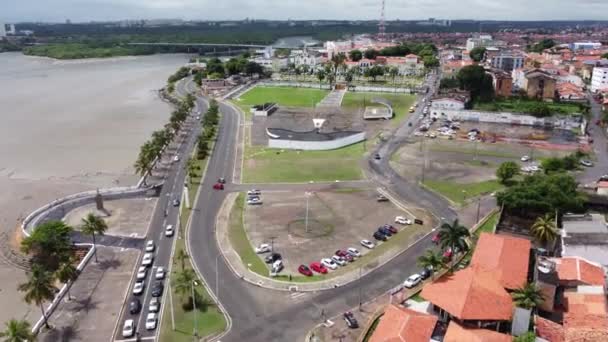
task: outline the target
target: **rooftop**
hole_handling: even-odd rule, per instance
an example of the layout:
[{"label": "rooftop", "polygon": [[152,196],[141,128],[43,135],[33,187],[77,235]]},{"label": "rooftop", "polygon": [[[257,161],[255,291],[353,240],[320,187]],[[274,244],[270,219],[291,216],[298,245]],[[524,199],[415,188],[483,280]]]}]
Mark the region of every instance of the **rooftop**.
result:
[{"label": "rooftop", "polygon": [[575,281],[588,285],[598,285],[603,286],[605,283],[605,273],[603,268],[601,265],[591,262],[579,257],[564,257],[562,258],[556,258],[552,259],[556,264],[557,272],[559,280],[568,282]]},{"label": "rooftop", "polygon": [[599,214],[586,214],[584,215],[564,215],[563,220],[562,226],[565,231],[566,235],[576,234],[583,233],[601,233],[608,234],[608,230],[606,226],[606,221],[603,215]]},{"label": "rooftop", "polygon": [[463,327],[453,321],[450,321],[449,325],[445,336],[443,342],[461,342],[465,341],[470,342],[511,342],[513,338],[512,336],[485,329],[471,329]]},{"label": "rooftop", "polygon": [[400,341],[407,342],[427,342],[431,339],[433,331],[438,320],[436,316],[422,313],[412,310],[394,305],[389,305],[381,319],[372,336],[369,342],[396,342]]}]

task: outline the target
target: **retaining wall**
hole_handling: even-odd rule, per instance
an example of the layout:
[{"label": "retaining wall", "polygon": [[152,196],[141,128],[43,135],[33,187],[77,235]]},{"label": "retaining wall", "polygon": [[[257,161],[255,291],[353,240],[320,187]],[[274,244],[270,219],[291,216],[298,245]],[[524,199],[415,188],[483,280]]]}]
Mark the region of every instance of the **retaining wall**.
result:
[{"label": "retaining wall", "polygon": [[543,118],[539,118],[523,113],[497,112],[466,110],[435,108],[430,109],[431,117],[442,119],[456,120],[478,122],[520,125],[543,127],[561,129],[583,128],[586,123],[584,119],[580,120],[574,117],[568,116],[556,116]]},{"label": "retaining wall", "polygon": [[[300,141],[296,140],[274,139],[268,139],[268,147],[273,148],[284,149],[307,150],[332,150],[337,149],[360,142],[365,140],[365,132],[361,132],[346,137],[327,141]],[[272,135],[267,131],[268,136]]]}]

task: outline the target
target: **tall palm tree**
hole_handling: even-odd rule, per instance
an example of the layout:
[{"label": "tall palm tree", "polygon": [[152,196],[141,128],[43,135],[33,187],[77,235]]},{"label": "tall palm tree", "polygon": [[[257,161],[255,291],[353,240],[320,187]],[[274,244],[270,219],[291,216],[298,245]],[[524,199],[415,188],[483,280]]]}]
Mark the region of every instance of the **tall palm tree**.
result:
[{"label": "tall palm tree", "polygon": [[24,320],[20,320],[12,319],[6,323],[6,329],[2,332],[0,332],[0,336],[3,342],[31,342],[35,341],[35,335],[31,333],[31,329],[29,321]]},{"label": "tall palm tree", "polygon": [[433,275],[442,267],[444,266],[443,258],[441,254],[432,250],[433,249],[428,249],[425,254],[418,258],[418,265],[423,268],[427,268],[433,270]]},{"label": "tall palm tree", "polygon": [[53,274],[45,270],[40,265],[34,265],[28,275],[28,282],[18,285],[18,290],[25,293],[24,299],[26,303],[30,304],[34,303],[40,307],[43,317],[45,326],[49,328],[46,314],[43,306],[44,302],[53,300],[56,289],[53,285],[54,279]]},{"label": "tall palm tree", "polygon": [[185,259],[186,261],[189,257],[185,250],[184,249],[180,249],[175,256],[176,259],[180,262],[182,271],[186,270],[185,269]]},{"label": "tall palm tree", "polygon": [[511,295],[514,301],[516,306],[527,309],[532,310],[536,308],[541,305],[544,300],[541,290],[535,284],[531,283],[527,283],[525,286],[520,288],[513,291]]},{"label": "tall palm tree", "polygon": [[538,217],[535,221],[530,230],[535,239],[542,244],[553,243],[551,242],[555,241],[559,233],[556,227],[555,220],[549,213],[543,217]]},{"label": "tall palm tree", "polygon": [[323,69],[319,69],[316,74],[317,77],[319,81],[320,90],[321,89],[322,81],[325,79],[326,75],[325,70]]},{"label": "tall palm tree", "polygon": [[439,234],[440,242],[442,249],[449,247],[453,253],[467,251],[469,247],[467,240],[468,237],[470,237],[470,233],[468,229],[459,223],[458,219],[455,219],[452,224],[446,223],[442,224],[440,228]]},{"label": "tall palm tree", "polygon": [[91,235],[92,237],[95,250],[95,262],[98,262],[97,255],[96,244],[96,240],[95,236],[98,235],[103,236],[108,227],[105,221],[101,218],[97,216],[90,212],[86,217],[82,219],[82,224],[81,228],[82,232],[88,235]]},{"label": "tall palm tree", "polygon": [[396,67],[391,67],[389,70],[389,74],[391,77],[393,81],[393,85],[395,85],[395,81],[396,75],[397,77],[399,73],[399,69]]},{"label": "tall palm tree", "polygon": [[192,292],[192,288],[193,284],[197,277],[193,270],[187,269],[188,270],[183,270],[178,273],[174,281],[174,288],[177,293],[184,297],[190,297]]},{"label": "tall palm tree", "polygon": [[74,259],[70,259],[69,261],[61,264],[55,274],[58,280],[66,284],[68,288],[67,292],[68,296],[68,300],[71,300],[71,296],[70,291],[71,283],[77,279],[79,272],[74,265],[75,261]]}]

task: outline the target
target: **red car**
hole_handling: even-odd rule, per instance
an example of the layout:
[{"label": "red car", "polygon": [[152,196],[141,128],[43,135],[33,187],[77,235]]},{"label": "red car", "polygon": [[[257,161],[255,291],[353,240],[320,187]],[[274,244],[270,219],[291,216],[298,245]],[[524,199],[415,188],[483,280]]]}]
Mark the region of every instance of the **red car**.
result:
[{"label": "red car", "polygon": [[305,265],[301,265],[298,267],[298,271],[302,274],[306,276],[313,276],[313,273],[310,268],[309,268]]},{"label": "red car", "polygon": [[327,268],[324,266],[319,262],[314,262],[310,264],[310,269],[311,269],[318,273],[325,274],[328,272]]},{"label": "red car", "polygon": [[440,236],[439,233],[435,235],[434,235],[432,239],[432,242],[436,244],[438,244],[440,240]]},{"label": "red car", "polygon": [[384,227],[388,229],[392,234],[397,234],[398,232],[398,230],[393,226],[389,224],[385,224]]},{"label": "red car", "polygon": [[449,247],[448,250],[447,248],[443,254],[443,257],[449,260],[451,260],[451,259],[453,255],[452,251]]},{"label": "red car", "polygon": [[224,190],[224,185],[220,183],[216,183],[215,185],[214,183],[213,189],[218,190]]},{"label": "red car", "polygon": [[350,254],[343,250],[337,250],[334,254],[343,258],[348,262],[352,262],[353,261],[353,257]]}]

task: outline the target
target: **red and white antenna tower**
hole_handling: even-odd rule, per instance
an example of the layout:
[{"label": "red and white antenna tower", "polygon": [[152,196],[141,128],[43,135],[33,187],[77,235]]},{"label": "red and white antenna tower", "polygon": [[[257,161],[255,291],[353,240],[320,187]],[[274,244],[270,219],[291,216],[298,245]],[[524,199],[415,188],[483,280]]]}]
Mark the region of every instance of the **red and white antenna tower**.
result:
[{"label": "red and white antenna tower", "polygon": [[385,23],[385,0],[382,0],[381,14],[380,18],[379,27],[379,33],[378,35],[381,40],[385,39],[385,34],[386,30]]}]

